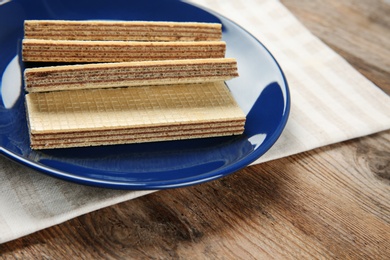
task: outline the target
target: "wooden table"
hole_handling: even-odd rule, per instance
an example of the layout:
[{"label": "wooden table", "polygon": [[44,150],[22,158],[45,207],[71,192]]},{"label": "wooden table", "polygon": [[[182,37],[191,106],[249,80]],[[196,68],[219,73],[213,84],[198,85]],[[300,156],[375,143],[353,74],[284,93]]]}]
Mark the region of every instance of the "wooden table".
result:
[{"label": "wooden table", "polygon": [[[323,258],[330,259],[390,259],[390,131],[380,133],[337,144],[247,168],[220,180],[192,187],[163,191],[94,212],[11,242],[0,245],[0,255],[5,258],[71,258],[155,258],[212,259],[216,258],[229,259],[273,258],[282,259]],[[383,0],[281,0],[285,5],[316,35],[347,60],[357,69],[390,95],[390,5]]]}]

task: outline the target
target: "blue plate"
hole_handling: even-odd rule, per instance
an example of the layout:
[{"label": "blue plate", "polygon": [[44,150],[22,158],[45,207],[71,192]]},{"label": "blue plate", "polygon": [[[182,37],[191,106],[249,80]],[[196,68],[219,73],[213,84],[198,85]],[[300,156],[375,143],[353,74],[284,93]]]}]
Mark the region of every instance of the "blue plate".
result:
[{"label": "blue plate", "polygon": [[[220,15],[180,1],[170,0],[145,0],[141,1],[117,0],[113,1],[97,0],[91,1],[85,0],[12,0],[0,3],[0,72],[1,78],[0,93],[0,152],[7,157],[45,174],[78,183],[109,188],[126,189],[160,189],[187,186],[213,180],[230,174],[246,166],[264,154],[275,142],[283,131],[288,118],[290,107],[290,94],[284,74],[274,58],[262,44],[238,25]],[[244,134],[240,136],[211,138],[166,142],[81,148],[35,151],[30,149],[24,104],[24,89],[22,77],[24,66],[20,59],[20,44],[23,37],[23,23],[25,19],[112,20],[189,21],[223,23],[223,38],[227,44],[227,57],[237,58],[240,77],[227,82],[228,87],[247,116]]]}]

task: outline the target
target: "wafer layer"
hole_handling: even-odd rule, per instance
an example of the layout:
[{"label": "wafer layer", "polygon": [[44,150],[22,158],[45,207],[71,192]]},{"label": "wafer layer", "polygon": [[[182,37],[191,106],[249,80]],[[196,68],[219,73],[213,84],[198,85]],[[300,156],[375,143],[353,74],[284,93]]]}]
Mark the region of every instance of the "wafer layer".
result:
[{"label": "wafer layer", "polygon": [[245,116],[234,100],[229,91],[223,82],[212,82],[212,83],[160,86],[129,88],[78,90],[26,94],[26,102],[31,138],[31,147],[35,149],[131,143],[172,140],[205,137],[242,134],[245,121]]},{"label": "wafer layer", "polygon": [[167,135],[175,135],[178,133],[190,132],[193,133],[202,133],[206,131],[211,132],[211,130],[218,132],[223,132],[223,129],[229,129],[234,131],[242,128],[241,121],[231,121],[213,122],[213,129],[210,129],[209,122],[203,123],[173,124],[165,126],[157,125],[158,126],[139,127],[120,129],[114,129],[87,131],[64,132],[60,133],[54,133],[34,134],[35,140],[46,140],[57,139],[60,137],[65,139],[72,138],[76,138],[80,140],[84,140],[92,138],[98,139],[102,138],[115,139],[115,136],[136,135],[149,136],[153,136],[158,135],[163,133]]},{"label": "wafer layer", "polygon": [[91,64],[46,67],[26,69],[24,74],[26,90],[30,92],[38,92],[62,90],[97,88],[103,88],[125,86],[160,85],[166,84],[189,83],[194,83],[216,81],[223,81],[238,76],[236,59],[219,58],[219,59],[172,60],[166,61],[154,61],[132,62]]},{"label": "wafer layer", "polygon": [[51,20],[26,20],[24,24],[25,32],[25,38],[36,39],[69,40],[87,40],[94,41],[94,40],[127,41],[216,41],[220,40],[222,35],[221,30],[221,24],[213,23],[174,22],[165,22],[119,21],[73,21]]},{"label": "wafer layer", "polygon": [[159,60],[192,59],[209,58],[223,58],[225,55],[226,45],[224,41],[174,42],[141,42],[119,41],[80,41],[52,40],[24,39],[22,45],[22,51],[23,61],[28,62],[112,62]]},{"label": "wafer layer", "polygon": [[240,135],[244,131],[242,126],[233,127],[229,128],[217,129],[212,125],[206,125],[204,129],[196,131],[192,131],[178,130],[176,133],[170,130],[166,132],[152,133],[154,134],[145,133],[134,135],[112,135],[104,133],[99,137],[88,137],[84,138],[74,137],[67,139],[59,135],[55,138],[51,139],[40,139],[34,135],[31,136],[32,148],[35,149],[45,149],[60,148],[81,147],[92,146],[111,145],[124,144],[149,142],[166,141],[179,140],[223,136]]}]

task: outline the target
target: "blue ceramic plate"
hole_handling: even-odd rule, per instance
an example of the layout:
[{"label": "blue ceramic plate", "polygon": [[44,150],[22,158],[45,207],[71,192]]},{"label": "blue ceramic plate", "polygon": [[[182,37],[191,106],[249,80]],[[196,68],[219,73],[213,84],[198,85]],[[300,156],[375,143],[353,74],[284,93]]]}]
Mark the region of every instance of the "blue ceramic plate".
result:
[{"label": "blue ceramic plate", "polygon": [[[110,1],[98,0],[91,1],[86,0],[12,0],[0,2],[0,137],[0,152],[6,156],[33,169],[51,176],[79,183],[109,188],[128,189],[160,189],[178,187],[196,184],[220,178],[243,168],[264,154],[275,142],[283,130],[288,118],[290,106],[290,98],[287,83],[282,71],[273,57],[262,44],[242,28],[220,15],[180,1],[170,0],[145,0],[141,1],[117,0]],[[24,19],[114,20],[136,20],[216,22],[223,23],[223,37],[227,44],[227,57],[237,58],[240,77],[226,82],[229,88],[242,109],[248,115],[244,134],[240,136],[199,139],[179,141],[96,147],[35,151],[29,148],[28,131],[24,106],[24,95],[22,75],[24,66],[20,59],[20,45],[23,34],[23,23]]]}]

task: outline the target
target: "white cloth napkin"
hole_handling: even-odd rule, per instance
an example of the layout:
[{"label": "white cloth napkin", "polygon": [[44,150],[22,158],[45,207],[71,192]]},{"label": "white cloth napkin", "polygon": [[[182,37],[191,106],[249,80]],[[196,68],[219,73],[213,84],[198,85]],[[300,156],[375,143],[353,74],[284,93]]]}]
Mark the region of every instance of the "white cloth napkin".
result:
[{"label": "white cloth napkin", "polygon": [[[254,163],[262,162],[287,156],[337,142],[382,131],[390,128],[390,98],[355,70],[345,61],[304,28],[282,4],[275,0],[193,0],[191,2],[211,9],[231,19],[249,31],[269,49],[277,59],[285,73],[291,90],[292,104],[290,118],[282,135],[273,148]],[[154,191],[120,191],[89,187],[70,183],[40,174],[6,159],[0,156],[0,243],[12,240],[92,211],[147,194]]]}]

